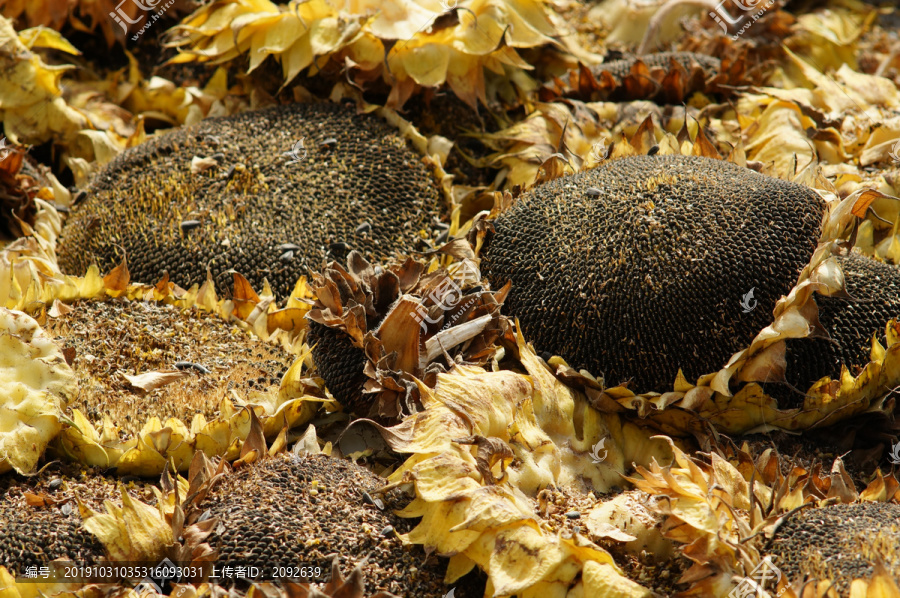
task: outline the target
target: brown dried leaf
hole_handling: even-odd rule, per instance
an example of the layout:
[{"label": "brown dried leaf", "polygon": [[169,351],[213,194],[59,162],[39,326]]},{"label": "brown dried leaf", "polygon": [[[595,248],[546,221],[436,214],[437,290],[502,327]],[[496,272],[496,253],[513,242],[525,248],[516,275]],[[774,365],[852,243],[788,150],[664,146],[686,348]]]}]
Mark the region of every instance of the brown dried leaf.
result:
[{"label": "brown dried leaf", "polygon": [[267,454],[267,450],[265,438],[262,426],[255,412],[252,408],[248,408],[250,416],[250,430],[247,437],[242,445],[240,455],[240,459],[233,464],[236,469],[240,467],[254,462],[263,456]]},{"label": "brown dried leaf", "polygon": [[245,320],[252,312],[256,305],[260,302],[260,298],[252,288],[250,284],[245,277],[235,271],[233,274],[234,284],[234,294],[233,298],[235,306],[235,313],[240,319]]},{"label": "brown dried leaf", "polygon": [[660,87],[652,78],[648,66],[641,60],[637,60],[633,65],[629,74],[622,83],[622,86],[629,97],[653,97],[658,91]]},{"label": "brown dried leaf", "polygon": [[411,258],[407,258],[401,268],[395,272],[398,278],[401,292],[405,293],[416,286],[419,282],[421,276],[425,270],[425,265]]},{"label": "brown dried leaf", "polygon": [[699,127],[692,151],[692,155],[716,159],[722,159],[722,156],[709,140],[705,134],[702,127]]},{"label": "brown dried leaf", "polygon": [[421,327],[419,322],[414,317],[421,304],[414,296],[404,295],[384,319],[376,332],[382,343],[386,354],[396,353],[397,357],[394,366],[395,371],[408,372],[417,376],[421,374],[421,360],[420,341]]},{"label": "brown dried leaf", "polygon": [[571,174],[574,170],[562,154],[556,153],[548,157],[541,165],[538,169],[533,185],[538,185],[561,177],[567,174]]},{"label": "brown dried leaf", "polygon": [[73,363],[76,356],[76,349],[73,347],[65,347],[61,350],[66,361],[67,365],[71,366]]},{"label": "brown dried leaf", "polygon": [[44,493],[37,493],[37,494],[25,491],[23,494],[26,504],[31,507],[46,507],[55,505],[61,502]]},{"label": "brown dried leaf", "polygon": [[[492,485],[504,480],[506,476],[506,467],[513,460],[515,456],[511,448],[503,439],[495,437],[485,437],[480,434],[452,440],[456,443],[477,446],[476,459],[476,466],[485,483]],[[501,477],[496,479],[491,470],[494,464],[500,462]]]},{"label": "brown dried leaf", "polygon": [[72,312],[74,308],[66,304],[61,302],[59,299],[55,299],[48,313],[51,318],[55,318],[63,316]]},{"label": "brown dried leaf", "polygon": [[864,218],[871,204],[877,199],[881,197],[889,197],[875,190],[867,189],[856,199],[851,209],[851,213],[859,218]]},{"label": "brown dried leaf", "polygon": [[857,500],[859,496],[855,488],[855,485],[845,468],[842,461],[839,457],[835,459],[830,476],[831,484],[826,498],[839,498],[843,503],[848,504]]},{"label": "brown dried leaf", "polygon": [[466,239],[455,239],[439,248],[437,251],[453,257],[458,260],[468,259],[472,260],[476,259],[476,257],[473,249]]},{"label": "brown dried leaf", "polygon": [[[156,292],[163,295],[168,294],[170,287],[168,271],[164,271],[162,278],[157,282],[154,288]],[[207,271],[207,281],[211,283],[211,275],[209,271]]]},{"label": "brown dried leaf", "polygon": [[653,122],[651,114],[646,117],[628,143],[636,150],[639,155],[647,154],[652,147],[657,144],[654,132],[656,128]]},{"label": "brown dried leaf", "polygon": [[103,282],[108,294],[113,297],[117,297],[125,292],[130,281],[130,274],[127,265],[127,258],[126,258],[108,274],[104,277]]}]

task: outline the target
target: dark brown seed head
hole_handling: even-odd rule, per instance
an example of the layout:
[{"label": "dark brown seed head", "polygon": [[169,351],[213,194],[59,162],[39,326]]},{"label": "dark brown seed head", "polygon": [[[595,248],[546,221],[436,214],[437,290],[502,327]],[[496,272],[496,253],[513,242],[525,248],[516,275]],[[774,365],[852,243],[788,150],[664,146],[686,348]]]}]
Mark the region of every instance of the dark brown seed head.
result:
[{"label": "dark brown seed head", "polygon": [[[890,319],[900,317],[900,269],[893,265],[854,253],[838,259],[844,274],[848,297],[834,297],[816,296],[820,322],[831,338],[792,339],[786,342],[786,379],[795,388],[804,392],[815,382],[825,376],[837,379],[840,375],[842,365],[846,365],[853,375],[869,362],[873,334],[885,345],[885,326]],[[803,402],[803,395],[788,392],[790,399],[786,406],[796,406]]]},{"label": "dark brown seed head", "polygon": [[482,255],[482,273],[496,289],[511,280],[513,286],[503,311],[519,319],[526,337],[540,350],[563,356],[570,364],[604,376],[608,386],[628,381],[636,392],[670,390],[680,367],[690,381],[721,368],[732,354],[746,347],[761,329],[771,323],[775,302],[792,288],[817,245],[824,206],[822,199],[808,188],[763,175],[724,161],[697,157],[655,155],[622,158],[573,176],[559,178],[530,190],[494,222],[495,231]]},{"label": "dark brown seed head", "polygon": [[[374,116],[358,115],[351,109],[335,105],[294,104],[213,119],[153,139],[120,155],[93,179],[85,197],[64,228],[59,251],[60,264],[65,272],[82,275],[92,262],[106,272],[126,257],[133,280],[154,284],[167,270],[172,281],[183,287],[205,282],[208,267],[218,285],[230,286],[232,269],[242,273],[257,290],[266,278],[280,299],[289,295],[299,277],[335,258],[342,263],[353,248],[375,261],[418,247],[420,235],[441,212],[441,198],[432,174],[397,131]],[[194,158],[209,158],[206,169],[191,171]]]},{"label": "dark brown seed head", "polygon": [[888,503],[861,503],[804,509],[789,518],[777,531],[770,548],[776,566],[791,582],[798,582],[806,578],[832,582],[840,595],[845,595],[854,579],[868,579],[872,577],[876,563],[881,562],[895,579],[900,575],[900,556],[896,549],[900,536],[900,505]]},{"label": "dark brown seed head", "polygon": [[618,81],[627,76],[636,62],[640,60],[650,69],[655,68],[670,69],[672,59],[689,73],[694,66],[699,66],[708,73],[717,73],[721,67],[721,61],[717,58],[711,56],[689,52],[661,52],[637,56],[632,56],[603,63],[592,68],[592,72],[597,76],[604,71],[609,72]]}]

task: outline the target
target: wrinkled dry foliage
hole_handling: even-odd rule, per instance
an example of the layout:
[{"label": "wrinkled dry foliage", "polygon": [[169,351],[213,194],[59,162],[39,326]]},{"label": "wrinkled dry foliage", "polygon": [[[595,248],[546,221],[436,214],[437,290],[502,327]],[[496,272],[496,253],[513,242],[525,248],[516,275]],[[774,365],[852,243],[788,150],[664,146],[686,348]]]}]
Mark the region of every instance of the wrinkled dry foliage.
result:
[{"label": "wrinkled dry foliage", "polygon": [[378,271],[358,253],[354,252],[348,258],[348,269],[334,262],[324,273],[314,278],[311,286],[318,300],[308,315],[311,322],[308,342],[314,345],[313,358],[329,390],[345,408],[358,414],[393,419],[416,411],[420,401],[417,380],[433,387],[437,375],[460,363],[483,365],[492,359],[497,350],[495,341],[509,329],[510,323],[499,315],[500,307],[508,291],[507,286],[493,293],[481,283],[479,271],[472,261],[465,258],[451,270],[441,267],[430,269],[427,264],[410,259],[395,267]]}]

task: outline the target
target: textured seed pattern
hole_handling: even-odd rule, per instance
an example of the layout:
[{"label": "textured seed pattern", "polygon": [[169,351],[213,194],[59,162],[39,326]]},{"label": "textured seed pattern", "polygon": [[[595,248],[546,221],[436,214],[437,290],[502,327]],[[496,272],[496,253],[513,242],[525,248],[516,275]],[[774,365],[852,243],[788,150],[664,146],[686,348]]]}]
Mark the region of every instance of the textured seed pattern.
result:
[{"label": "textured seed pattern", "polygon": [[328,389],[347,411],[365,413],[360,392],[367,378],[364,372],[366,357],[362,349],[354,346],[349,336],[340,330],[328,327],[316,322],[310,322],[307,343],[315,348],[312,354],[318,373],[325,381]]},{"label": "textured seed pattern", "polygon": [[633,66],[639,59],[649,68],[658,68],[669,69],[672,58],[689,72],[696,63],[706,71],[717,72],[721,66],[721,60],[711,56],[689,52],[662,52],[648,55],[624,58],[603,63],[592,68],[595,77],[604,71],[609,72],[615,79],[620,80],[629,74]]},{"label": "textured seed pattern", "polygon": [[[900,317],[900,271],[898,267],[856,254],[838,258],[845,275],[846,289],[851,298],[816,296],[820,322],[833,339],[800,339],[788,341],[786,355],[787,366],[786,375],[788,382],[800,390],[806,390],[811,384],[825,376],[839,377],[842,363],[855,375],[870,361],[871,338],[876,334],[880,343],[885,344],[885,325],[890,319]],[[795,395],[795,400],[802,401],[802,395]]]},{"label": "textured seed pattern", "polygon": [[[298,277],[334,259],[342,263],[351,249],[360,250],[369,260],[382,260],[400,251],[418,248],[420,236],[440,214],[440,194],[427,167],[395,130],[374,116],[357,116],[352,109],[335,105],[295,104],[214,119],[153,139],[123,153],[99,173],[64,228],[58,257],[64,272],[81,275],[93,261],[105,272],[127,256],[133,280],[154,284],[166,270],[175,283],[185,288],[204,281],[209,268],[219,288],[231,288],[231,268],[243,274],[257,290],[266,278],[280,299],[290,294]],[[191,163],[193,158],[209,158],[213,165],[192,175]],[[303,139],[294,156],[284,155]]]},{"label": "textured seed pattern", "polygon": [[0,563],[12,569],[13,574],[23,575],[28,567],[42,567],[52,560],[60,558],[71,561],[86,562],[92,557],[97,557],[103,555],[103,547],[90,533],[83,529],[77,508],[65,515],[61,509],[54,508],[41,510],[31,508],[27,518],[17,516],[20,509],[14,509],[8,504],[1,504],[0,509]]},{"label": "textured seed pattern", "polygon": [[[24,575],[26,568],[46,566],[49,561],[59,558],[84,563],[94,562],[106,554],[102,544],[83,527],[76,499],[80,500],[93,509],[102,511],[104,499],[121,504],[117,486],[120,480],[111,475],[103,475],[91,470],[82,471],[78,465],[55,463],[48,466],[35,475],[24,478],[16,476],[0,476],[0,565],[7,567],[13,575]],[[128,492],[134,497],[152,505],[155,501],[149,482],[127,482]],[[26,493],[32,495],[31,504],[26,499]],[[41,502],[44,506],[33,506]]]},{"label": "textured seed pattern", "polygon": [[900,505],[887,503],[863,503],[848,505],[839,504],[827,507],[806,509],[792,516],[777,531],[771,546],[776,566],[793,582],[807,576],[814,579],[833,580],[837,590],[844,596],[853,578],[870,579],[874,571],[874,564],[883,559],[889,573],[896,579],[900,576],[900,553],[896,550],[900,537]]},{"label": "textured seed pattern", "polygon": [[[92,422],[99,425],[106,415],[125,432],[137,433],[153,415],[164,422],[171,417],[179,418],[188,426],[198,413],[209,421],[217,417],[223,398],[234,401],[235,395],[247,401],[256,392],[277,392],[282,377],[293,361],[293,356],[279,347],[259,340],[215,315],[195,308],[182,310],[168,304],[118,300],[82,301],[72,304],[72,310],[48,321],[45,329],[73,356],[71,364],[77,375],[80,391],[68,405],[69,410],[77,408]],[[133,387],[123,375],[137,375],[155,371],[174,371],[179,369],[186,373],[184,378],[147,393]]]},{"label": "textured seed pattern", "polygon": [[[390,526],[398,533],[407,533],[416,521],[397,517],[392,512],[407,505],[409,499],[396,490],[384,497],[384,510],[364,500],[363,491],[371,492],[385,484],[385,480],[354,464],[322,455],[301,457],[283,454],[226,477],[213,491],[200,507],[221,520],[208,541],[219,553],[217,566],[259,564],[267,566],[320,566],[324,572],[330,572],[331,554],[338,553],[344,570],[367,555],[369,559],[364,568],[368,592],[389,591],[401,596],[439,598],[449,590],[443,583],[443,564],[417,551],[405,550],[396,534],[386,529]],[[457,596],[483,596],[483,585],[480,592],[464,593],[457,591]]]},{"label": "textured seed pattern", "polygon": [[[722,367],[733,353],[746,347],[760,330],[771,322],[775,301],[792,288],[816,247],[824,205],[820,197],[809,189],[718,160],[679,156],[639,156],[610,161],[595,169],[553,180],[523,194],[516,204],[494,222],[495,232],[483,254],[482,272],[496,289],[512,280],[512,289],[503,309],[520,321],[526,336],[540,352],[558,353],[572,365],[603,375],[608,386],[628,381],[637,392],[670,390],[680,367],[690,381]],[[753,302],[744,299],[753,288]],[[756,306],[746,313],[741,304]]]}]

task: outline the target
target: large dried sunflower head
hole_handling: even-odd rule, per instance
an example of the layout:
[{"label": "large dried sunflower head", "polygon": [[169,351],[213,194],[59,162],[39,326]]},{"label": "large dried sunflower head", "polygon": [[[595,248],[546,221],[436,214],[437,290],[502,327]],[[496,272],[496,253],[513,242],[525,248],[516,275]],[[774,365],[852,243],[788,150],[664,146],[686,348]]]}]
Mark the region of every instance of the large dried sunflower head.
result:
[{"label": "large dried sunflower head", "polygon": [[900,504],[880,502],[859,502],[847,504],[840,503],[818,508],[805,508],[785,519],[774,533],[768,548],[779,571],[791,582],[814,583],[819,587],[829,585],[842,595],[850,592],[851,588],[868,585],[882,571],[895,580],[900,578],[900,556],[896,548],[900,539]]},{"label": "large dried sunflower head", "polygon": [[[53,450],[88,465],[117,468],[120,474],[158,475],[172,459],[178,471],[186,471],[196,451],[238,459],[255,417],[260,419],[264,435],[273,438],[283,429],[309,420],[316,406],[300,398],[311,388],[303,382],[304,369],[313,364],[301,346],[303,315],[308,309],[297,300],[304,295],[305,279],[300,280],[286,308],[275,309],[274,298],[267,288],[260,298],[243,278],[236,274],[234,299],[219,300],[211,280],[185,291],[164,278],[155,285],[131,284],[127,265],[122,263],[102,278],[94,265],[83,278],[65,277],[56,267],[52,246],[60,221],[47,217],[47,206],[40,206],[35,235],[18,240],[0,255],[0,299],[8,305],[29,309],[52,331],[63,361],[71,359],[81,392],[65,406],[66,424]],[[45,424],[45,419],[32,417],[32,425]],[[46,443],[32,442],[30,453]],[[267,345],[261,338],[280,345]]]},{"label": "large dried sunflower head", "polygon": [[373,260],[384,260],[397,250],[414,251],[428,235],[433,219],[441,216],[443,199],[431,172],[400,132],[373,115],[357,115],[351,108],[330,104],[293,104],[213,119],[155,138],[120,155],[94,177],[64,227],[59,245],[59,263],[64,272],[82,276],[92,263],[106,271],[126,258],[133,280],[153,284],[165,274],[183,288],[202,283],[210,271],[218,286],[230,286],[232,270],[240,273],[258,290],[267,281],[280,299],[290,296],[299,277],[335,258],[341,260],[354,248]]},{"label": "large dried sunflower head", "polygon": [[522,194],[512,207],[497,217],[481,253],[484,276],[495,286],[513,283],[504,309],[521,323],[523,331],[539,350],[561,355],[574,366],[604,376],[607,385],[629,384],[638,392],[667,390],[681,369],[689,380],[719,369],[736,352],[745,347],[770,321],[776,301],[791,290],[816,249],[825,202],[813,191],[721,160],[700,157],[655,155],[612,159],[596,168],[541,184]]},{"label": "large dried sunflower head", "polygon": [[[839,296],[816,296],[819,322],[828,333],[828,338],[820,337],[788,340],[785,349],[785,368],[786,382],[795,389],[805,390],[826,376],[837,382],[841,379],[842,368],[846,368],[853,376],[858,376],[870,361],[881,359],[889,342],[885,334],[885,325],[900,314],[900,269],[896,266],[855,253],[836,258],[844,275],[846,293]],[[788,406],[802,402],[803,396],[800,392],[788,393],[782,390],[779,396],[784,397],[783,405]],[[768,384],[766,389],[771,392],[777,390]]]},{"label": "large dried sunflower head", "polygon": [[[305,454],[285,453],[260,458],[233,471],[226,467],[192,468],[190,504],[185,507],[185,526],[213,522],[205,539],[216,552],[215,563],[217,571],[243,566],[269,572],[277,567],[289,572],[303,566],[294,576],[316,584],[291,588],[330,593],[344,587],[336,596],[357,596],[363,572],[368,579],[368,587],[405,596],[442,594],[443,564],[431,558],[423,564],[422,555],[405,549],[398,535],[412,528],[412,524],[393,513],[408,501],[401,491],[376,494],[385,480],[370,471],[345,460],[321,454],[314,436]],[[345,580],[337,570],[336,554],[344,565],[356,562],[360,567]],[[226,583],[228,578],[220,574],[217,582]]]},{"label": "large dried sunflower head", "polygon": [[[789,126],[794,113],[785,104],[771,103],[752,131],[753,152],[767,163],[753,163],[741,143],[731,148],[727,165],[707,135],[720,131],[721,123],[695,129],[687,122],[652,111],[634,131],[616,128],[611,133],[631,138],[607,147],[604,121],[618,116],[607,104],[571,102],[568,106],[545,104],[529,120],[489,137],[507,174],[507,184],[534,184],[516,199],[509,193],[471,237],[478,240],[486,278],[492,275],[492,237],[503,232],[511,244],[523,242],[517,227],[534,214],[541,234],[551,237],[560,229],[558,214],[572,214],[573,222],[623,184],[622,201],[590,223],[578,242],[564,230],[559,243],[543,243],[550,250],[523,249],[543,259],[525,259],[508,245],[502,258],[523,268],[505,267],[500,283],[518,276],[504,308],[527,325],[529,316],[540,312],[532,304],[514,308],[522,288],[539,289],[555,283],[555,292],[546,294],[558,321],[549,327],[543,312],[527,330],[539,351],[567,356],[575,370],[564,360],[553,361],[558,373],[570,381],[578,378],[577,368],[587,366],[591,373],[582,383],[599,408],[632,409],[669,426],[668,431],[685,430],[691,411],[727,433],[781,429],[798,430],[825,425],[855,414],[889,410],[888,391],[900,382],[891,318],[899,315],[889,297],[894,268],[845,253],[854,239],[861,250],[887,257],[896,244],[892,231],[898,213],[895,201],[876,191],[862,188],[839,201],[813,162],[802,168],[776,160],[777,139],[799,147],[797,124]],[[714,309],[692,309],[719,291],[698,293],[699,299],[675,300],[686,284],[704,271],[704,265],[725,256],[728,263],[751,262],[779,246],[762,240],[731,254],[728,246],[744,234],[768,236],[786,221],[767,212],[774,204],[759,195],[760,206],[739,215],[725,207],[710,209],[703,226],[716,226],[735,216],[741,224],[724,235],[730,240],[710,246],[687,242],[685,225],[690,215],[665,223],[679,203],[657,198],[686,185],[665,183],[675,172],[661,172],[660,185],[606,180],[617,164],[634,160],[687,162],[708,159],[720,169],[758,178],[750,167],[776,175],[764,179],[807,200],[805,211],[786,210],[804,223],[790,226],[797,237],[785,246],[794,252],[805,243],[805,253],[793,255],[794,269],[782,277],[782,287],[764,301],[759,298],[771,284],[747,284],[745,289],[732,291],[734,304],[722,296]],[[717,332],[691,346],[684,343],[691,333],[664,334],[651,342],[660,327],[643,328],[633,339],[638,350],[622,345],[622,354],[637,364],[635,381],[659,374],[659,364],[673,357],[682,364],[707,358],[723,332],[731,340],[742,333],[747,344],[725,348],[706,374],[676,366],[670,370],[677,375],[650,393],[622,386],[630,377],[609,378],[612,352],[585,351],[586,343],[610,343],[609,330],[628,320],[625,330],[636,331],[647,323],[647,314],[658,307],[664,327],[691,320],[691,330],[701,330],[704,320]],[[573,274],[572,256],[596,247],[608,249],[609,239],[623,240],[605,268],[588,278]],[[698,250],[675,285],[660,279],[660,264],[672,264]],[[710,278],[713,290],[737,283],[730,265],[723,265]],[[847,287],[856,287],[877,298],[875,310],[845,297]],[[808,356],[831,333],[842,341],[801,364],[791,352]],[[761,188],[751,183],[748,191],[738,184],[725,202],[743,203]],[[608,213],[625,213],[636,212],[638,220],[609,223]],[[566,342],[587,329],[590,321],[604,321],[580,343]],[[775,277],[784,260],[761,265],[763,275]],[[688,244],[674,249],[660,241],[670,234]],[[597,221],[612,232],[595,239],[592,228]],[[657,117],[665,127],[682,126],[677,136],[657,128]],[[551,341],[559,349],[544,350],[541,338],[563,335]],[[585,309],[583,301],[597,297],[599,310]],[[734,315],[716,319],[720,309],[734,309]],[[623,308],[615,315],[600,311],[618,305]],[[740,334],[740,324],[755,319],[755,323]],[[606,293],[630,285],[631,293]],[[688,200],[681,206],[692,210],[699,202]],[[636,275],[616,277],[631,268]],[[595,363],[575,356],[582,352]]]}]

